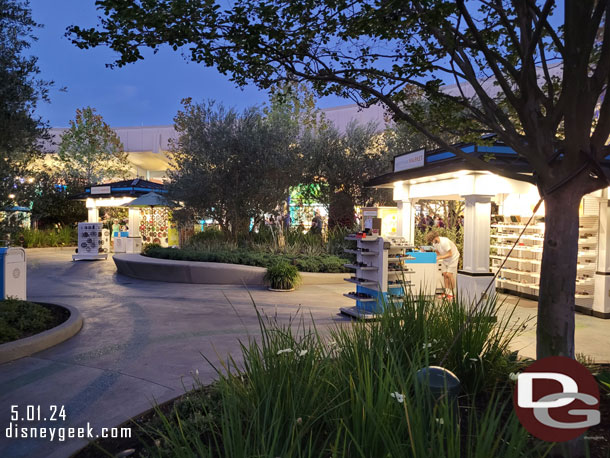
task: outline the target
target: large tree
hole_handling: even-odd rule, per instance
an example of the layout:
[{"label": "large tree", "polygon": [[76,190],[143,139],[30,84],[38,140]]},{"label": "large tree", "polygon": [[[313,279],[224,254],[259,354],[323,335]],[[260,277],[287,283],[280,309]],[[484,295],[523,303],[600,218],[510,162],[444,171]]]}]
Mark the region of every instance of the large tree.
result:
[{"label": "large tree", "polygon": [[222,228],[234,238],[247,234],[252,220],[255,225],[263,219],[265,213],[273,212],[288,196],[290,187],[298,184],[302,173],[302,165],[298,143],[299,127],[292,116],[292,111],[283,105],[273,107],[266,113],[256,107],[248,108],[242,113],[211,102],[195,104],[188,98],[175,118],[175,127],[179,138],[172,146],[172,167],[169,171],[171,195],[182,202],[201,217],[208,216],[218,221]]},{"label": "large tree", "polygon": [[[72,28],[74,40],[81,47],[108,45],[119,53],[116,63],[122,65],[142,58],[140,47],[158,48],[165,44],[185,50],[194,61],[216,66],[240,85],[252,81],[264,88],[283,79],[309,80],[321,94],[335,93],[365,104],[382,102],[397,120],[408,122],[436,143],[458,156],[469,157],[436,134],[443,124],[431,126],[421,121],[421,98],[410,96],[414,87],[440,112],[450,113],[449,126],[465,126],[471,135],[492,132],[529,162],[535,173],[531,178],[545,200],[546,225],[538,310],[537,355],[574,355],[574,301],[578,240],[578,208],[583,195],[609,185],[601,163],[610,152],[606,144],[610,130],[610,98],[604,98],[610,71],[610,27],[607,22],[610,0],[564,0],[562,15],[554,0],[493,0],[465,1],[425,0],[351,1],[237,0],[225,8],[214,2],[97,0],[104,17],[98,29]],[[456,91],[443,91],[443,82],[456,82]],[[493,168],[506,176],[525,179],[509,171]],[[490,168],[490,164],[473,163],[473,167]]]},{"label": "large tree", "polygon": [[76,110],[75,119],[70,121],[70,126],[62,135],[57,154],[62,176],[66,183],[72,184],[76,187],[81,187],[119,178],[126,178],[133,173],[132,168],[119,137],[95,110],[91,106]]},{"label": "large tree", "polygon": [[45,136],[46,126],[42,120],[35,115],[36,104],[41,100],[47,100],[47,92],[51,83],[40,80],[36,57],[28,55],[28,49],[35,38],[34,31],[39,25],[32,19],[28,1],[0,0],[0,208],[12,207],[16,203],[24,205],[24,198],[28,165],[40,154],[39,141]]},{"label": "large tree", "polygon": [[316,198],[329,207],[329,227],[339,226],[352,227],[354,223],[354,205],[362,206],[373,205],[380,202],[385,203],[392,197],[388,190],[378,191],[364,187],[364,182],[391,170],[392,157],[384,141],[384,134],[379,133],[375,123],[359,124],[351,121],[343,134],[331,124],[307,131],[302,135],[301,145],[305,155],[306,163],[304,181],[321,185],[312,189],[316,190]]}]

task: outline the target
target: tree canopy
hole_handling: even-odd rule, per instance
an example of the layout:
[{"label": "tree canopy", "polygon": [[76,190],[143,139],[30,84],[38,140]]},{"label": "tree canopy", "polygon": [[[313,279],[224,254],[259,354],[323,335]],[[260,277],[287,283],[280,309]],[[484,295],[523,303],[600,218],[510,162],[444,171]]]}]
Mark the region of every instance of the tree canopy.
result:
[{"label": "tree canopy", "polygon": [[83,187],[87,185],[94,184],[117,178],[125,178],[133,172],[119,137],[93,108],[86,107],[81,109],[77,109],[75,119],[70,121],[70,128],[62,134],[58,152],[58,157],[61,171],[64,181],[74,185]]},{"label": "tree canopy", "polygon": [[[545,200],[546,226],[540,285],[537,350],[540,357],[554,354],[574,356],[574,299],[578,242],[578,208],[583,195],[608,186],[605,159],[610,153],[610,98],[605,95],[610,72],[610,28],[607,20],[610,7],[609,0],[564,0],[562,12],[555,0],[399,0],[379,1],[307,0],[237,0],[226,7],[214,2],[98,0],[97,4],[103,15],[98,29],[71,28],[69,32],[76,44],[83,48],[105,44],[119,53],[115,65],[123,65],[142,58],[141,47],[157,50],[164,44],[183,51],[191,60],[215,67],[241,85],[253,82],[265,89],[282,80],[310,81],[320,95],[335,93],[365,105],[381,102],[395,119],[407,122],[436,144],[469,161],[472,166],[536,184]],[[531,165],[534,175],[519,174],[473,158],[440,136],[445,131],[472,139],[491,132]]]},{"label": "tree canopy", "polygon": [[8,195],[15,195],[17,200],[25,193],[22,179],[27,176],[27,168],[31,161],[40,155],[39,142],[46,134],[46,124],[34,114],[38,101],[47,100],[47,93],[50,83],[38,78],[39,72],[36,56],[26,55],[30,45],[35,38],[34,31],[39,26],[32,18],[27,2],[12,0],[0,0],[0,178],[0,208],[12,207],[16,201]]},{"label": "tree canopy", "polygon": [[306,160],[305,173],[303,179],[305,183],[313,183],[321,186],[307,189],[315,189],[317,199],[329,207],[329,227],[338,226],[352,227],[354,223],[354,206],[368,206],[385,200],[392,195],[388,192],[377,191],[363,187],[366,181],[391,170],[392,156],[386,145],[384,135],[378,131],[376,123],[360,124],[353,121],[347,124],[344,134],[331,124],[306,131],[300,141]]},{"label": "tree canopy", "polygon": [[200,217],[212,217],[235,238],[248,233],[251,221],[258,224],[266,213],[272,213],[289,194],[290,187],[298,184],[302,173],[301,156],[297,143],[299,130],[298,124],[293,121],[289,109],[272,109],[266,114],[256,107],[248,108],[241,113],[210,101],[206,103],[194,103],[188,98],[174,120],[179,139],[172,145],[172,168],[169,172],[170,191],[175,199],[182,201],[189,207],[197,211]]}]

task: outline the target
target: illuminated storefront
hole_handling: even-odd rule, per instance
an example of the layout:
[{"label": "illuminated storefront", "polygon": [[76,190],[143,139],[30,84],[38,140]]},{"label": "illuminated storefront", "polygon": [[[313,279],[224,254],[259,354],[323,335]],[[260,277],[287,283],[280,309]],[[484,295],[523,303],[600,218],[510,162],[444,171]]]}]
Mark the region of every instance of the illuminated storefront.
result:
[{"label": "illuminated storefront", "polygon": [[[485,158],[491,163],[511,172],[511,176],[523,175],[524,181],[481,170],[474,170],[468,161],[444,150],[426,151],[421,150],[395,157],[394,171],[369,181],[366,186],[393,189],[393,197],[397,204],[396,234],[406,238],[410,243],[414,242],[416,204],[420,199],[459,200],[464,202],[464,230],[463,268],[458,273],[459,293],[477,301],[487,291],[488,295],[495,290],[534,299],[539,295],[539,283],[544,233],[544,205],[541,206],[502,269],[491,288],[487,288],[529,219],[540,197],[536,187],[525,180],[532,175],[531,167],[508,147],[498,142],[488,146],[460,145],[463,151],[476,157]],[[604,318],[610,318],[610,297],[604,293],[610,289],[610,212],[608,208],[608,188],[583,197],[580,212],[580,231],[575,303],[578,311]],[[498,210],[496,214],[491,214],[492,202]]]}]

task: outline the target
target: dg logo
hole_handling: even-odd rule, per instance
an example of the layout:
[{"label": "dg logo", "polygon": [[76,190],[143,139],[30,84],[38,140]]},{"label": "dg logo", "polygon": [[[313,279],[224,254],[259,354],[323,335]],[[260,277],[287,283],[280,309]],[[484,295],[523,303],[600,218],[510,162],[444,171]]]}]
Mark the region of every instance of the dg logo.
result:
[{"label": "dg logo", "polygon": [[596,380],[588,370],[575,360],[565,357],[549,357],[534,362],[518,377],[513,399],[517,416],[528,432],[542,440],[554,442],[563,442],[571,440],[581,435],[590,427],[600,423],[599,390]]}]

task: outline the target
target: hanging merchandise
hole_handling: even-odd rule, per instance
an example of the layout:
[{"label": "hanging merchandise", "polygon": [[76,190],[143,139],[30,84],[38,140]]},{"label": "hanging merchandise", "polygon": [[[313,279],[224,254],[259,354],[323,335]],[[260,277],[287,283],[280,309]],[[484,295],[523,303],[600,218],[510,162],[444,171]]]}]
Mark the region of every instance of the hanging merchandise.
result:
[{"label": "hanging merchandise", "polygon": [[153,207],[151,208],[143,208],[140,210],[141,214],[140,223],[140,234],[144,244],[158,244],[164,246],[168,246],[169,239],[168,235],[169,225],[169,209],[165,207]]}]

